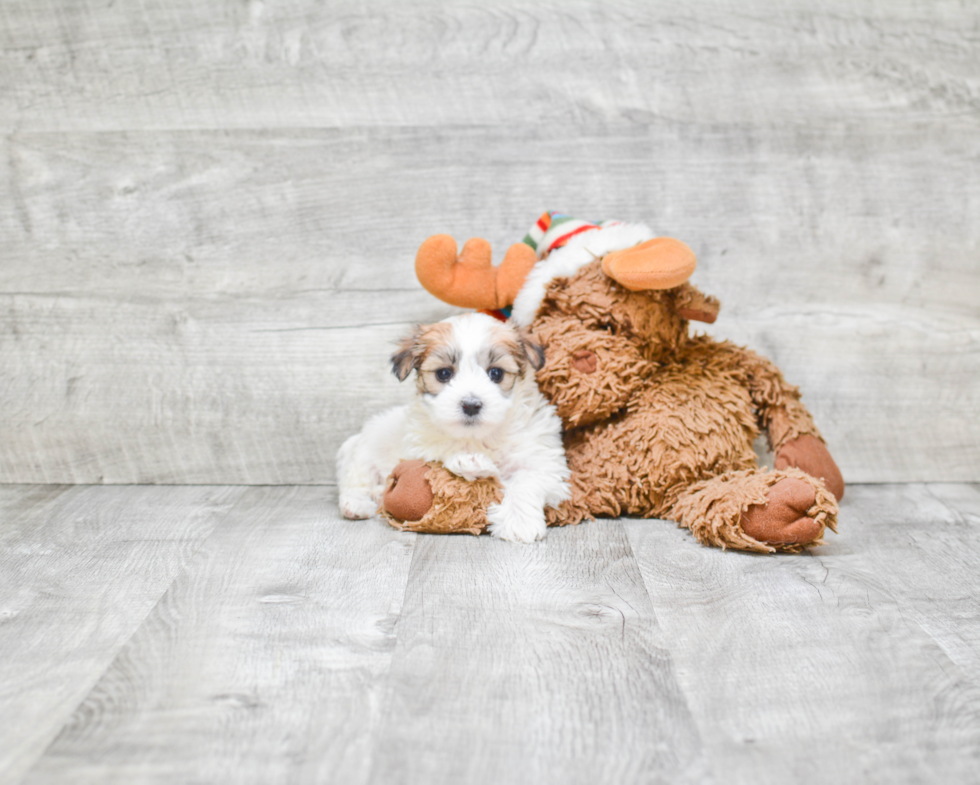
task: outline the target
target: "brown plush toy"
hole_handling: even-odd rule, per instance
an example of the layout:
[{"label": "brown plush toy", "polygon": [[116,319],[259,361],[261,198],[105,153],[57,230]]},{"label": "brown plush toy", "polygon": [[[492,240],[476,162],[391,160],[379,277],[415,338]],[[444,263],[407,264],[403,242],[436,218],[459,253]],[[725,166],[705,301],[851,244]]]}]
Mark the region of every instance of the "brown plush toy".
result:
[{"label": "brown plush toy", "polygon": [[[425,287],[449,304],[498,309],[513,300],[512,320],[545,346],[546,360],[536,379],[563,419],[567,460],[572,473],[572,499],[548,513],[549,525],[574,524],[591,517],[627,515],[673,519],[690,530],[701,543],[758,552],[793,551],[820,543],[826,527],[836,531],[837,503],[844,493],[843,479],[798,392],[771,362],[747,349],[701,335],[689,335],[689,321],[714,322],[720,305],[687,282],[697,263],[689,247],[673,239],[656,237],[643,225],[614,222],[591,224],[557,214],[544,214],[522,243],[511,247],[500,269],[490,266],[488,244],[471,240],[457,259],[455,242],[444,234],[425,241],[416,258],[417,275]],[[472,487],[439,465],[400,466],[390,479],[382,510],[392,525],[417,531],[481,531],[496,487]],[[776,458],[774,471],[759,469],[752,444],[762,430]]]}]

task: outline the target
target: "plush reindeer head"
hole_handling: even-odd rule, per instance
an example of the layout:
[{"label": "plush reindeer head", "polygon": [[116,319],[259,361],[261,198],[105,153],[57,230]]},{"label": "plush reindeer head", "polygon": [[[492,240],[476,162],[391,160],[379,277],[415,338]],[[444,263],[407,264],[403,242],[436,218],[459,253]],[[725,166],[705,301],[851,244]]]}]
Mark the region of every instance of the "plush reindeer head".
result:
[{"label": "plush reindeer head", "polygon": [[[428,291],[448,303],[464,307],[493,309],[515,304],[513,318],[519,326],[528,327],[536,340],[545,346],[546,365],[537,372],[538,386],[556,406],[568,429],[605,419],[624,406],[633,392],[654,374],[657,364],[686,340],[688,320],[714,322],[719,308],[717,300],[705,296],[687,282],[697,263],[693,253],[687,245],[669,238],[657,238],[598,256],[581,243],[579,248],[560,248],[545,260],[538,261],[533,250],[521,242],[510,247],[500,267],[492,267],[489,243],[479,239],[469,240],[457,258],[455,240],[445,235],[436,235],[422,244],[416,259],[417,276]],[[582,265],[581,247],[590,254]],[[578,263],[567,261],[575,253],[579,253]]]},{"label": "plush reindeer head", "polygon": [[[456,241],[448,235],[434,235],[423,243],[416,256],[416,271],[418,279],[429,292],[449,304],[475,309],[499,309],[514,304],[522,295],[525,301],[533,301],[530,309],[525,306],[523,318],[514,316],[524,326],[528,326],[536,315],[546,289],[553,278],[570,277],[585,264],[578,263],[566,270],[564,275],[537,275],[542,271],[534,251],[525,243],[516,243],[509,248],[499,268],[492,265],[490,244],[485,240],[476,238],[469,239],[458,256]],[[688,246],[675,239],[660,237],[601,255],[601,273],[624,289],[633,292],[659,292],[678,289],[671,299],[680,318],[711,323],[716,319],[718,302],[706,297],[686,283],[696,266],[696,258]],[[540,292],[522,292],[522,288],[539,288]],[[584,250],[594,259],[600,259],[585,246]]]}]

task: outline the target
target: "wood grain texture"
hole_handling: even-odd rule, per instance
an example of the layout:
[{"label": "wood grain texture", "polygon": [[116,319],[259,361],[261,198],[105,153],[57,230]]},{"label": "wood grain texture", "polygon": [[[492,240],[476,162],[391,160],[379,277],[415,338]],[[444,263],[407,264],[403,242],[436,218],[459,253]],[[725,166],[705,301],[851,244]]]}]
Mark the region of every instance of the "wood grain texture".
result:
[{"label": "wood grain texture", "polygon": [[842,508],[839,536],[828,535],[828,544],[806,555],[772,559],[691,547],[690,536],[667,523],[631,521],[625,526],[709,758],[731,783],[969,782],[980,768],[980,670],[977,666],[979,619],[976,610],[976,566],[980,557],[980,529],[976,525],[977,486],[909,486],[850,487]]},{"label": "wood grain texture", "polygon": [[389,668],[416,535],[396,531],[376,520],[351,522],[339,519],[333,493],[321,488],[247,488],[238,503],[186,567],[76,711],[24,782],[280,782],[364,782],[380,717],[383,680]]},{"label": "wood grain texture", "polygon": [[598,4],[589,0],[540,3],[504,0],[479,5],[431,0],[317,3],[311,0],[196,3],[191,0],[116,3],[6,0],[0,14],[0,68],[8,76],[0,110],[4,130],[237,127],[498,125],[519,122],[577,125],[588,121],[629,123],[662,116],[695,123],[809,123],[901,113],[914,120],[975,115],[980,107],[975,8],[952,0],[853,4],[843,0],[737,3],[727,0],[683,4],[633,1]]},{"label": "wood grain texture", "polygon": [[[851,549],[866,551],[885,585],[901,604],[903,616],[923,630],[972,683],[972,693],[962,695],[964,701],[975,700],[980,683],[980,545],[980,486],[961,484],[888,486],[888,492],[877,494],[861,489],[848,506],[852,521]],[[974,759],[980,762],[980,745],[974,749]]]},{"label": "wood grain texture", "polygon": [[332,483],[335,448],[367,416],[400,396],[384,378],[388,341],[409,323],[451,313],[419,289],[411,265],[418,242],[433,232],[487,236],[501,253],[543,209],[561,208],[586,217],[642,220],[691,244],[701,260],[695,281],[725,304],[716,332],[768,353],[799,384],[851,482],[980,480],[980,409],[977,398],[980,279],[980,180],[980,63],[975,8],[956,2],[847,3],[843,0],[765,4],[716,0],[683,6],[642,2],[541,4],[499,0],[477,6],[459,3],[192,2],[115,3],[8,0],[0,15],[0,237],[0,482]]},{"label": "wood grain texture", "polygon": [[[206,483],[218,476],[243,484],[330,483],[334,478],[334,453],[344,437],[358,430],[366,414],[410,396],[390,374],[390,357],[397,339],[410,330],[410,323],[384,324],[385,315],[372,309],[361,326],[331,325],[332,316],[358,298],[312,293],[277,301],[197,298],[120,303],[111,299],[16,298],[24,305],[15,342],[21,350],[2,354],[11,394],[0,452],[0,477],[10,483],[36,475],[48,483],[65,476],[69,482],[142,483]],[[62,357],[62,363],[34,363],[38,355]],[[432,306],[427,301],[416,313]]]},{"label": "wood grain texture", "polygon": [[416,535],[394,531],[379,521],[348,522],[338,519],[334,491],[322,488],[0,487],[0,780],[13,783],[286,782],[402,783],[593,782],[859,783],[972,782],[980,765],[980,618],[976,603],[980,554],[980,484],[851,486],[843,504],[840,533],[810,555],[762,557],[704,548],[668,522],[624,520],[553,530],[542,544],[521,547],[485,538]]},{"label": "wood grain texture", "polygon": [[[648,217],[640,202],[665,205],[659,224],[692,241],[703,261],[695,280],[726,303],[714,334],[745,343],[774,358],[804,393],[850,481],[975,480],[980,462],[980,410],[975,383],[980,365],[980,324],[973,309],[980,292],[980,269],[973,263],[976,225],[967,220],[959,196],[978,202],[975,183],[964,180],[960,195],[945,191],[926,161],[943,153],[941,143],[901,166],[900,151],[912,147],[912,135],[891,149],[889,162],[851,172],[857,153],[835,158],[845,136],[824,143],[821,166],[752,170],[760,156],[747,152],[729,186],[710,191],[709,226],[703,221],[698,140],[673,132],[680,156],[654,154],[651,135],[619,132],[574,141],[526,131],[519,143],[494,130],[442,137],[411,130],[367,135],[297,133],[269,139],[266,134],[183,134],[151,137],[35,135],[30,144],[8,143],[39,175],[20,190],[23,218],[11,222],[10,263],[0,266],[0,357],[5,438],[0,443],[0,478],[7,482],[141,482],[330,483],[335,449],[370,414],[403,398],[385,370],[391,342],[413,322],[438,319],[453,311],[419,289],[412,270],[412,253],[424,234],[445,229],[462,238],[493,228],[498,248],[517,238],[540,207],[540,192],[527,193],[527,183],[547,181],[556,153],[573,160],[594,145],[597,155],[576,167],[595,192],[576,212]],[[899,219],[914,190],[932,177],[934,200],[921,224],[901,230],[915,242],[893,242],[883,256],[869,224],[887,214]],[[831,169],[845,180],[845,197],[806,207],[812,174]],[[508,214],[509,236],[492,219],[497,192],[474,184],[474,172],[526,207]],[[951,238],[942,267],[923,250],[944,220]],[[495,145],[515,158],[530,155],[532,172],[504,167],[480,152]],[[783,162],[802,160],[818,141],[784,138]],[[559,168],[549,192],[572,193],[575,175]],[[160,179],[120,185],[144,160]],[[734,193],[755,181],[760,201],[741,209]],[[720,133],[701,138],[720,157],[733,140]],[[878,209],[863,227],[849,217],[863,202]],[[422,173],[435,173],[435,188],[411,199]],[[800,246],[800,225],[820,233],[809,247]],[[349,161],[363,161],[367,178],[351,177]],[[890,191],[888,181],[902,172],[909,186]],[[775,248],[768,247],[767,232],[779,225]],[[829,198],[833,176],[817,190]]]},{"label": "wood grain texture", "polygon": [[848,483],[913,482],[924,476],[932,481],[975,481],[980,463],[980,319],[894,306],[845,307],[826,304],[792,306],[773,307],[729,319],[722,317],[708,331],[714,335],[750,347],[775,361],[791,384],[798,385]]},{"label": "wood grain texture", "polygon": [[619,521],[553,530],[542,544],[522,548],[488,538],[419,536],[403,610],[396,629],[397,645],[387,684],[384,723],[377,733],[369,783],[505,782],[509,783],[702,782],[707,774],[698,736],[676,678],[669,653],[661,647],[660,631]]},{"label": "wood grain texture", "polygon": [[[409,399],[413,392],[390,376],[389,361],[396,339],[409,331],[412,322],[383,323],[386,313],[369,305],[350,314],[347,303],[370,302],[370,295],[315,293],[269,301],[236,297],[167,299],[121,303],[110,298],[13,297],[9,314],[17,332],[0,355],[0,372],[6,372],[5,438],[0,443],[0,478],[7,482],[212,483],[222,479],[244,484],[328,484],[335,481],[334,452],[374,412]],[[742,320],[719,320],[711,333],[751,346],[776,361],[791,382],[799,385],[848,482],[877,482],[889,479],[972,480],[980,466],[980,328],[978,320],[919,312],[913,322],[909,309],[808,307],[767,309]],[[404,297],[398,308],[425,322],[444,315],[424,297]],[[366,319],[360,326],[330,323],[353,315]]]},{"label": "wood grain texture", "polygon": [[112,294],[119,297],[242,294],[269,297],[313,291],[374,291],[381,309],[396,307],[407,291],[420,292],[412,263],[419,244],[432,233],[487,237],[501,256],[546,208],[586,217],[646,221],[655,231],[685,239],[700,258],[695,281],[721,298],[727,315],[779,304],[890,305],[976,316],[980,279],[976,261],[980,246],[980,183],[971,175],[980,156],[977,121],[960,119],[932,125],[889,117],[820,127],[686,125],[661,118],[640,126],[462,128],[18,134],[2,140],[0,195],[17,209],[0,212],[0,226],[6,238],[0,270],[0,293]]},{"label": "wood grain texture", "polygon": [[68,488],[53,486],[6,486],[0,489],[0,782],[16,782],[40,756],[139,626],[173,579],[242,491],[234,488]]}]

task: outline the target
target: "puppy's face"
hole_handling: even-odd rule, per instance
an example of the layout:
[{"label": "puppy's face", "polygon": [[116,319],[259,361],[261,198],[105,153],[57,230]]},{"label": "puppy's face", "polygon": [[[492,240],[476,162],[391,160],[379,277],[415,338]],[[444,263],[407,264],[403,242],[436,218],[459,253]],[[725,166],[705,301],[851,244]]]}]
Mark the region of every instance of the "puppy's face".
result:
[{"label": "puppy's face", "polygon": [[454,317],[432,325],[421,325],[400,343],[400,350],[392,357],[393,373],[402,381],[415,369],[418,392],[434,419],[451,435],[462,438],[486,436],[503,422],[512,403],[515,384],[532,368],[540,368],[544,360],[543,349],[521,337],[512,327],[484,314],[472,313]]}]

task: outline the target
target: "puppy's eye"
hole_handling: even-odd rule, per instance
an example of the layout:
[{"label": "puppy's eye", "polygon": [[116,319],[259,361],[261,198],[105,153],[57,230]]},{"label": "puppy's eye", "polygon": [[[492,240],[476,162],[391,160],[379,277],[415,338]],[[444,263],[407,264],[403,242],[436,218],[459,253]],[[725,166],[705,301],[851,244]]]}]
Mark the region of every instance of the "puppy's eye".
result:
[{"label": "puppy's eye", "polygon": [[498,367],[491,367],[487,372],[489,377],[492,382],[499,384],[502,380],[504,376],[504,370]]},{"label": "puppy's eye", "polygon": [[444,367],[436,370],[435,375],[438,381],[442,383],[446,383],[453,377],[454,373],[453,369],[448,367]]}]

